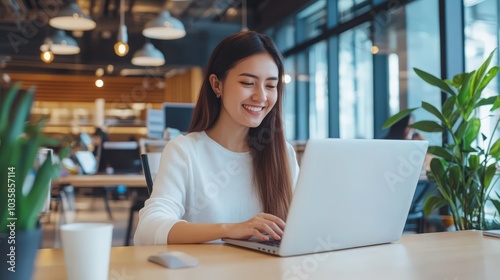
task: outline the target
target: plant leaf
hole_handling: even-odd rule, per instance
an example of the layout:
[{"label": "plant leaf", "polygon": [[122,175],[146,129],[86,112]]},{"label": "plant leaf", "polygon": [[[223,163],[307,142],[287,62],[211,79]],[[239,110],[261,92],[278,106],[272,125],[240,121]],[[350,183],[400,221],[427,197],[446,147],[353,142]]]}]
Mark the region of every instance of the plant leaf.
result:
[{"label": "plant leaf", "polygon": [[499,108],[500,108],[500,95],[498,96],[496,96],[496,98],[491,109],[489,110],[492,111],[493,111]]},{"label": "plant leaf", "polygon": [[459,142],[457,143],[461,143],[465,134],[468,123],[467,121],[463,120],[462,120],[460,124],[454,132],[455,136]]},{"label": "plant leaf", "polygon": [[440,146],[429,146],[428,151],[428,153],[442,158],[448,161],[450,161],[452,160],[452,156],[450,152],[449,152],[444,148]]},{"label": "plant leaf", "polygon": [[54,175],[54,166],[53,168],[51,157],[47,157],[43,163],[38,170],[31,190],[27,196],[23,199],[24,201],[18,203],[26,205],[20,205],[19,210],[19,214],[20,218],[18,220],[20,227],[29,230],[33,229],[36,224],[36,220],[37,220],[44,203],[46,199],[39,199],[42,198],[47,197],[48,191],[50,187],[50,182]]},{"label": "plant leaf", "polygon": [[474,76],[476,72],[474,71],[471,72],[467,74],[461,87],[460,88],[459,93],[457,97],[457,100],[458,106],[462,107],[465,109],[464,107],[469,101],[472,95],[471,90],[471,81]]},{"label": "plant leaf", "polygon": [[4,137],[4,132],[6,128],[9,121],[9,113],[10,115],[12,105],[19,90],[21,86],[20,82],[16,82],[9,90],[0,108],[0,142]]},{"label": "plant leaf", "polygon": [[487,86],[493,78],[497,76],[499,70],[499,66],[495,66],[491,68],[481,82],[477,90],[478,92],[482,92]]},{"label": "plant leaf", "polygon": [[477,118],[473,118],[468,122],[464,137],[464,144],[467,149],[471,146],[472,142],[476,140],[480,129],[481,123],[481,121]]},{"label": "plant leaf", "polygon": [[461,175],[462,173],[459,166],[458,168],[458,165],[454,165],[449,168],[450,172],[448,178],[448,182],[450,185],[450,189],[455,190],[459,189],[458,188],[462,183],[462,177]]},{"label": "plant leaf", "polygon": [[438,158],[434,158],[431,160],[430,167],[433,177],[438,185],[439,186],[443,186],[445,182],[442,180],[445,180],[445,171],[443,166],[443,162],[439,159]]},{"label": "plant leaf", "polygon": [[495,174],[496,170],[496,165],[497,164],[493,163],[489,165],[488,165],[485,171],[484,176],[484,180],[482,183],[485,189],[488,189]]},{"label": "plant leaf", "polygon": [[413,68],[416,74],[426,82],[434,86],[438,87],[443,91],[448,93],[452,95],[456,95],[456,93],[450,88],[448,84],[447,84],[442,80],[438,78],[433,75],[426,72],[417,68]]},{"label": "plant leaf", "polygon": [[450,120],[451,114],[452,114],[456,99],[456,97],[454,96],[450,96],[450,97],[446,99],[446,100],[442,106],[442,115],[446,118]]},{"label": "plant leaf", "polygon": [[500,96],[491,96],[493,97],[484,98],[480,99],[475,105],[474,108],[475,108],[486,105],[493,105],[499,97]]},{"label": "plant leaf", "polygon": [[444,123],[446,123],[446,121],[442,114],[436,107],[429,103],[423,101],[422,104],[422,108],[424,109],[435,116]]},{"label": "plant leaf", "polygon": [[410,108],[401,111],[398,113],[390,117],[384,124],[382,128],[385,129],[389,128],[390,127],[408,115],[412,112],[418,108]]},{"label": "plant leaf", "polygon": [[[12,140],[16,138],[23,133],[24,127],[24,123],[29,115],[32,104],[33,94],[33,88],[30,88],[23,96],[19,97],[19,103],[17,104],[17,108],[15,108],[16,113],[11,121],[12,123],[11,129],[8,134]],[[8,142],[7,145],[8,147]]]},{"label": "plant leaf", "polygon": [[465,78],[467,74],[468,73],[462,73],[455,75],[453,78],[453,86],[457,89],[459,89],[462,85]]},{"label": "plant leaf", "polygon": [[476,155],[474,154],[470,156],[468,160],[470,168],[474,170],[476,170],[479,166],[479,157]]},{"label": "plant leaf", "polygon": [[498,159],[500,156],[500,138],[498,138],[491,147],[489,153],[493,158]]},{"label": "plant leaf", "polygon": [[433,211],[449,204],[446,200],[439,196],[434,195],[430,195],[425,198],[424,203],[423,210],[424,208],[424,216],[429,216]]},{"label": "plant leaf", "polygon": [[[483,82],[484,81],[483,77],[490,63],[494,53],[496,49],[491,52],[490,53],[488,57],[478,69],[476,74],[472,82],[472,85],[474,89],[474,91],[478,91],[478,90]],[[488,70],[488,74],[491,70],[491,68],[489,72]],[[487,81],[486,84],[488,83]]]},{"label": "plant leaf", "polygon": [[437,132],[444,132],[445,130],[445,128],[436,122],[434,121],[418,121],[409,126],[411,127],[425,132],[432,132],[430,133]]},{"label": "plant leaf", "polygon": [[450,127],[451,127],[455,126],[456,122],[460,119],[461,115],[461,109],[459,108],[454,112],[453,112],[450,118]]}]

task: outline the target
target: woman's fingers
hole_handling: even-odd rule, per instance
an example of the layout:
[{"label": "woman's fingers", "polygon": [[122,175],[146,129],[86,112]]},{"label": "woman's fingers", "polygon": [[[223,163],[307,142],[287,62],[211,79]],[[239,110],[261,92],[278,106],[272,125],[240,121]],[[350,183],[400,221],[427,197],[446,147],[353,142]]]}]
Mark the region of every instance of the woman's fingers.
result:
[{"label": "woman's fingers", "polygon": [[267,241],[271,238],[279,240],[283,234],[283,230],[285,226],[285,224],[283,220],[273,215],[265,213],[261,213],[245,222],[228,225],[227,228],[227,236],[231,238],[242,239],[248,239],[253,236],[263,241]]},{"label": "woman's fingers", "polygon": [[255,224],[255,226],[259,231],[267,234],[274,239],[280,240],[283,233],[283,231],[285,224],[281,219],[273,215],[265,213],[260,213],[249,221],[253,221]]},{"label": "woman's fingers", "polygon": [[256,216],[259,217],[259,216],[265,219],[273,222],[277,225],[283,230],[285,226],[285,222],[281,219],[278,217],[271,214],[266,213],[262,213]]}]

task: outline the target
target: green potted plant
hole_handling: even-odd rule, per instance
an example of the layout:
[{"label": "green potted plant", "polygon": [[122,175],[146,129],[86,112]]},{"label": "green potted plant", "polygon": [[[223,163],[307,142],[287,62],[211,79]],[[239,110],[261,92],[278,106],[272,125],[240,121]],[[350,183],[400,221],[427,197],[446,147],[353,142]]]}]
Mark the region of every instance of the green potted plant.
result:
[{"label": "green potted plant", "polygon": [[[487,229],[499,226],[495,221],[499,216],[500,210],[500,195],[497,191],[492,195],[492,191],[500,158],[500,137],[496,133],[500,120],[497,109],[500,108],[500,95],[487,98],[482,98],[482,92],[498,72],[499,66],[489,67],[494,50],[477,70],[453,76],[453,80],[442,80],[420,69],[413,68],[417,75],[427,83],[440,89],[446,94],[446,99],[440,110],[428,102],[422,102],[421,107],[406,109],[391,117],[387,120],[383,127],[387,128],[417,109],[423,109],[433,115],[438,120],[423,120],[414,123],[410,126],[420,131],[447,134],[449,141],[443,146],[432,146],[428,147],[428,153],[434,156],[430,164],[430,170],[427,174],[430,180],[435,182],[439,194],[427,196],[424,203],[424,212],[426,216],[441,207],[447,206],[453,219],[454,225],[457,230],[473,229]],[[488,136],[482,134],[480,130],[483,119],[479,118],[479,109],[483,106],[491,106],[489,117],[495,118],[493,132]],[[487,219],[485,214],[485,208],[490,202],[495,210],[493,218]]]},{"label": "green potted plant", "polygon": [[[16,83],[9,89],[4,97],[0,99],[0,199],[0,250],[1,254],[0,279],[31,279],[35,257],[41,241],[41,229],[38,222],[43,205],[47,199],[51,180],[57,176],[59,171],[59,166],[51,161],[53,157],[49,156],[34,170],[36,160],[39,155],[40,148],[46,145],[58,145],[57,140],[45,137],[42,132],[45,121],[28,121],[34,96],[34,89],[22,90],[20,84]],[[59,157],[64,157],[68,150],[63,150]]]}]

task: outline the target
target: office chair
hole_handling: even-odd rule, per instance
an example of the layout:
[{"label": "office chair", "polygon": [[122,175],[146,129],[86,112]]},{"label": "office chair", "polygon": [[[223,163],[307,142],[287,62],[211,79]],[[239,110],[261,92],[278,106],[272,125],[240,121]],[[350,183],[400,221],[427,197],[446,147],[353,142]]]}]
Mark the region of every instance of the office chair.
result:
[{"label": "office chair", "polygon": [[167,143],[167,141],[166,140],[156,139],[140,138],[139,140],[140,154],[143,154],[155,152],[162,152]]},{"label": "office chair", "polygon": [[141,161],[146,182],[149,195],[151,195],[152,190],[153,186],[153,180],[149,164],[148,155],[149,154],[141,154]]},{"label": "office chair", "polygon": [[146,197],[138,195],[133,197],[133,201],[130,209],[127,230],[125,240],[125,246],[130,246],[130,241],[131,233],[133,224],[134,214],[144,207],[145,200],[151,195],[153,186],[153,175],[155,175],[159,167],[159,160],[161,156],[161,153],[147,153],[145,154],[141,154],[141,161],[146,182],[148,194],[148,196]]}]

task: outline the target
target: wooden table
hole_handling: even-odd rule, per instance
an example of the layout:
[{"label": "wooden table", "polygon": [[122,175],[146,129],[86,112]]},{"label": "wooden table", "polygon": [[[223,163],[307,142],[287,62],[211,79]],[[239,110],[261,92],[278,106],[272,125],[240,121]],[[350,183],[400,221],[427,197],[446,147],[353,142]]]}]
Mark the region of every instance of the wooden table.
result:
[{"label": "wooden table", "polygon": [[[395,243],[316,254],[282,258],[248,250],[220,244],[118,247],[112,247],[109,279],[292,279],[439,279],[443,280],[468,279],[500,279],[500,238],[484,237],[480,231],[462,231],[456,232],[404,235],[400,241]],[[34,279],[38,280],[51,279],[49,280],[66,279],[63,253],[62,249],[41,249],[38,254],[36,264]],[[176,269],[168,269],[146,261],[149,255],[166,250],[176,250],[185,252],[194,256],[200,261],[200,265],[194,268]]]},{"label": "wooden table", "polygon": [[146,187],[146,183],[144,175],[140,174],[136,174],[132,175],[128,174],[119,174],[107,175],[101,174],[103,175],[71,175],[59,178],[53,181],[53,184],[60,185],[68,184],[72,185],[76,187],[99,187],[108,186],[125,185],[128,187]]},{"label": "wooden table", "polygon": [[[71,185],[77,188],[79,187],[94,188],[103,188],[109,186],[125,185],[128,188],[146,188],[147,186],[145,176],[141,174],[101,174],[97,175],[71,175],[59,178],[53,181],[53,186],[58,186]],[[105,204],[105,208],[111,221],[112,219],[112,215],[106,193],[104,193],[103,196]]]}]

